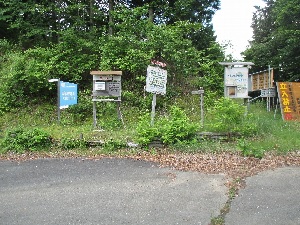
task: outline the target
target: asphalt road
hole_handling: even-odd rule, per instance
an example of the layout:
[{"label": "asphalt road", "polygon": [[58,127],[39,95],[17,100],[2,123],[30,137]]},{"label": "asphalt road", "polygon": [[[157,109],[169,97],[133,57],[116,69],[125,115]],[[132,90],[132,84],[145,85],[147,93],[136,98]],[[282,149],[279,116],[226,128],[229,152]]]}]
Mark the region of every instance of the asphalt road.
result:
[{"label": "asphalt road", "polygon": [[273,170],[265,171],[255,176],[246,179],[246,188],[239,191],[239,196],[235,198],[231,205],[230,211],[226,216],[226,225],[300,225],[300,167],[285,167]]},{"label": "asphalt road", "polygon": [[[173,170],[166,168],[159,168],[157,164],[149,162],[126,159],[110,159],[106,158],[98,160],[64,159],[43,159],[20,162],[12,161],[0,161],[0,225],[59,224],[148,224],[155,225],[191,224],[210,225],[211,219],[219,215],[221,209],[226,203],[228,190],[224,184],[226,180],[224,175],[207,175],[195,172],[185,172]],[[238,196],[232,201],[229,213],[224,217],[226,225],[300,225],[300,167],[286,167],[267,171],[246,179],[246,187],[240,190]]]},{"label": "asphalt road", "polygon": [[41,159],[21,162],[0,161],[0,225],[59,224],[152,224],[163,224],[167,225],[174,224],[201,224],[208,225],[213,217],[217,216],[221,207],[225,204],[227,189],[224,185],[225,181],[224,175],[206,175],[194,172],[182,172],[164,168],[160,168],[154,163],[124,159],[103,159],[97,160],[65,159]]}]

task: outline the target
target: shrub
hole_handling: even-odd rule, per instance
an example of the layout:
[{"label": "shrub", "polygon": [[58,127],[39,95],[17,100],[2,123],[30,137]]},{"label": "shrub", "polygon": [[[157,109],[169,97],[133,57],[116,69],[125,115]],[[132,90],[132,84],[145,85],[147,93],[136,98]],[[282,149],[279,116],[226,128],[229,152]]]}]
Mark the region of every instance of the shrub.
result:
[{"label": "shrub", "polygon": [[145,146],[149,144],[152,141],[160,137],[160,133],[161,135],[159,127],[155,124],[152,127],[150,124],[150,113],[145,113],[144,115],[139,118],[139,121],[137,127],[137,132],[138,138],[137,136],[137,141],[140,145]]},{"label": "shrub", "polygon": [[47,133],[37,128],[29,130],[26,130],[22,128],[17,128],[8,131],[2,143],[3,148],[7,151],[10,150],[15,151],[21,153],[27,150],[31,151],[35,151],[42,150],[50,148],[52,144],[52,140],[51,136]]},{"label": "shrub", "polygon": [[190,121],[186,114],[185,113],[181,108],[174,106],[171,109],[170,116],[160,121],[160,123],[158,124],[161,128],[161,136],[163,143],[168,144],[172,144],[180,141],[189,140],[194,136],[197,130],[198,126]]},{"label": "shrub", "polygon": [[252,119],[252,115],[244,113],[246,112],[245,106],[237,103],[232,99],[223,97],[217,100],[216,100],[212,108],[208,110],[210,117],[210,121],[208,126],[214,131],[219,132],[235,132],[240,133],[244,135],[248,135],[252,134],[256,132],[258,128],[257,124]]},{"label": "shrub", "polygon": [[151,142],[158,139],[160,140],[165,144],[173,144],[177,142],[188,140],[192,139],[196,133],[198,126],[190,121],[183,110],[176,106],[173,106],[170,111],[170,115],[163,118],[159,118],[157,122],[151,127],[149,120],[151,114],[148,113],[141,117],[137,127],[138,138],[137,142],[143,146],[147,145]]}]

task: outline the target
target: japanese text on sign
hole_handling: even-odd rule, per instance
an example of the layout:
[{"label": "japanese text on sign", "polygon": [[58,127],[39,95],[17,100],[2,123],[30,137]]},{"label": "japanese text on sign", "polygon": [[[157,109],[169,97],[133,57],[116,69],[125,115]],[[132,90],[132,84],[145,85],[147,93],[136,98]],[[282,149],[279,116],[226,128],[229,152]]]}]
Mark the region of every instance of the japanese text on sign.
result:
[{"label": "japanese text on sign", "polygon": [[231,68],[225,68],[225,74],[224,79],[225,87],[231,88],[229,87],[236,87],[233,89],[237,92],[234,95],[235,97],[240,98],[244,98],[248,97],[248,68],[246,67],[235,67]]},{"label": "japanese text on sign", "polygon": [[284,120],[296,120],[300,121],[300,83],[296,82],[278,82],[277,85],[278,92],[281,108],[282,116]]},{"label": "japanese text on sign", "polygon": [[148,66],[147,70],[146,87],[146,91],[151,93],[158,94],[162,94],[162,95],[166,94],[167,73],[167,71],[158,67],[152,66]]},{"label": "japanese text on sign", "polygon": [[77,84],[75,84],[67,82],[60,81],[60,99],[59,103],[60,108],[66,108],[70,105],[78,104],[77,103]]}]

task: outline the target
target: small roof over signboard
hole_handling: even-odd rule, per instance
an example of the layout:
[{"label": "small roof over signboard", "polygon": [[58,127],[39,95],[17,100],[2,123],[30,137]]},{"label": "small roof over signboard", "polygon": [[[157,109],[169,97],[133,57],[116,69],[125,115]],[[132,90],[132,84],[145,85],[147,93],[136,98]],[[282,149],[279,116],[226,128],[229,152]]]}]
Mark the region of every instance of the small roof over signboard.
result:
[{"label": "small roof over signboard", "polygon": [[219,62],[220,65],[227,66],[237,66],[235,65],[240,66],[251,66],[255,64],[251,62]]},{"label": "small roof over signboard", "polygon": [[122,75],[122,71],[90,71],[90,74],[93,75],[120,75],[120,76]]}]

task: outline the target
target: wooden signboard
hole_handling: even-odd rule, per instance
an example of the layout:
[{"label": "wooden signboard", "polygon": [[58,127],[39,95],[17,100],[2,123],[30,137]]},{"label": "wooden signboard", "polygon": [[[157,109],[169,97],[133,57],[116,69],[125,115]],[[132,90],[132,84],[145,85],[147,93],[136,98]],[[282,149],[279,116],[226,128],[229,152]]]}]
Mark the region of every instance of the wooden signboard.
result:
[{"label": "wooden signboard", "polygon": [[277,82],[277,86],[279,101],[280,99],[281,112],[283,120],[289,121],[290,120],[296,121],[300,121],[300,82]]},{"label": "wooden signboard", "polygon": [[93,77],[93,90],[92,94],[93,110],[93,117],[94,129],[97,125],[97,106],[96,102],[116,102],[117,104],[117,108],[118,118],[123,122],[121,111],[121,79],[122,71],[91,71],[90,73]]},{"label": "wooden signboard", "polygon": [[252,87],[250,91],[255,91],[263,89],[266,89],[274,87],[273,83],[274,77],[274,73],[273,69],[270,69],[270,71],[268,70],[262,71],[254,74],[250,74],[251,77]]}]

